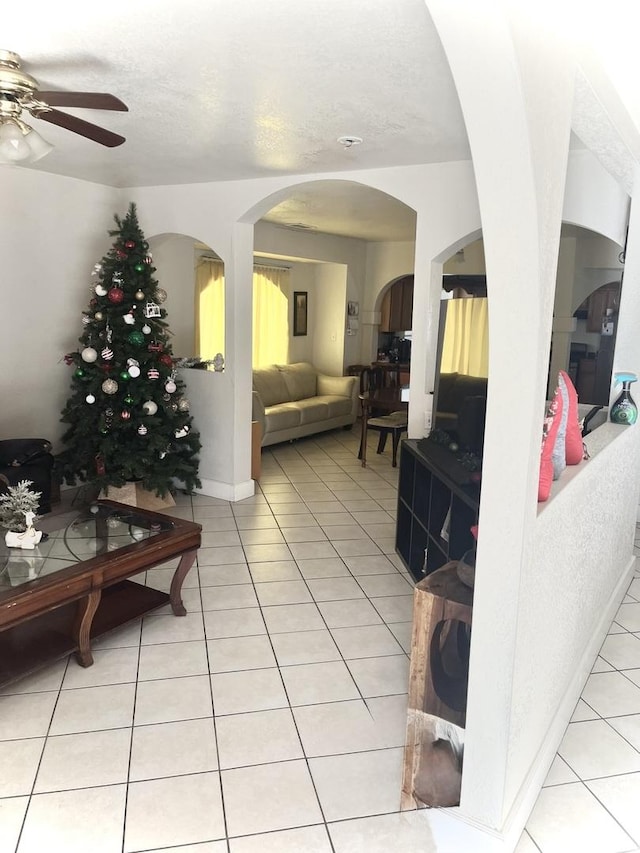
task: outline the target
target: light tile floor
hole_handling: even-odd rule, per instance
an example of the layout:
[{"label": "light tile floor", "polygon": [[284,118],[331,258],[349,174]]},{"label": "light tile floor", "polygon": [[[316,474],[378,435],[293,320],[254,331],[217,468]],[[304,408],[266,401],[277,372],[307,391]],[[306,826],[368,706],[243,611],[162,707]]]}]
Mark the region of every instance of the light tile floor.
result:
[{"label": "light tile floor", "polygon": [[[258,495],[236,504],[199,496],[181,496],[171,512],[203,525],[203,546],[182,592],[189,615],[176,619],[167,608],[96,642],[93,668],[83,669],[67,659],[0,691],[0,852],[10,853],[137,853],[164,850],[180,853],[471,853],[455,842],[455,824],[434,810],[397,814],[404,738],[413,584],[394,552],[397,471],[371,447],[368,469],[359,466],[356,433],[336,432],[265,450]],[[640,847],[640,580],[636,578],[608,636],[518,848],[519,853],[623,853]],[[173,569],[172,565],[149,571],[140,581],[167,590]]]}]

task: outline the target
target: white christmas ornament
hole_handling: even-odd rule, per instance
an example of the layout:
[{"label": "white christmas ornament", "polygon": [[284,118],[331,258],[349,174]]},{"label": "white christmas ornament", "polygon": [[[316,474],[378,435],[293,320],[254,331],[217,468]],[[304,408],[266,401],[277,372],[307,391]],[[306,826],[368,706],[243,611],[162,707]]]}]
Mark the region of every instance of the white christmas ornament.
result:
[{"label": "white christmas ornament", "polygon": [[141,372],[140,367],[136,364],[132,364],[127,368],[129,375],[133,378],[138,378]]},{"label": "white christmas ornament", "polygon": [[148,431],[146,426],[142,423],[138,428],[137,433],[142,436],[146,435]]},{"label": "white christmas ornament", "polygon": [[113,359],[113,355],[114,355],[113,351],[108,347],[104,347],[101,353],[102,358],[106,361]]},{"label": "white christmas ornament", "polygon": [[145,307],[144,312],[146,318],[157,318],[161,317],[161,311],[160,306],[152,302],[147,302]]},{"label": "white christmas ornament", "polygon": [[185,437],[188,433],[190,428],[186,425],[181,428],[177,429],[174,434],[176,438],[180,438]]},{"label": "white christmas ornament", "polygon": [[158,408],[157,404],[151,400],[147,400],[143,405],[143,409],[146,415],[153,415],[157,412]]},{"label": "white christmas ornament", "polygon": [[106,295],[107,293],[107,289],[101,284],[97,284],[94,289],[96,294],[97,295],[102,297]]},{"label": "white christmas ornament", "polygon": [[173,393],[175,392],[177,387],[175,382],[171,379],[169,379],[165,384],[165,390],[169,393]]},{"label": "white christmas ornament", "polygon": [[144,324],[146,325],[143,325],[142,330],[143,334],[147,335],[151,333],[151,328],[148,324]]},{"label": "white christmas ornament", "polygon": [[98,357],[98,353],[93,347],[87,347],[81,351],[81,356],[84,361],[88,363],[92,363],[96,361]]},{"label": "white christmas ornament", "polygon": [[96,399],[94,395],[90,393],[90,394],[87,395],[85,399],[88,404],[94,404]]},{"label": "white christmas ornament", "polygon": [[156,297],[159,303],[163,303],[166,301],[167,297],[167,291],[162,288],[158,288],[156,291]]},{"label": "white christmas ornament", "polygon": [[133,325],[135,322],[135,317],[132,313],[128,313],[123,316],[123,318],[124,322],[129,325]]}]

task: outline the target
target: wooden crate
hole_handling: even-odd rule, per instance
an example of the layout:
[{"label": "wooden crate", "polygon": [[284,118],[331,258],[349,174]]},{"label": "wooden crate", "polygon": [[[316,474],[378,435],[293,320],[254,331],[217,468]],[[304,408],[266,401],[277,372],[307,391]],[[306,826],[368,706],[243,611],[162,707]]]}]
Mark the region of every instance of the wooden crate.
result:
[{"label": "wooden crate", "polygon": [[401,809],[412,809],[416,807],[455,805],[459,804],[464,728],[466,717],[466,669],[469,633],[471,624],[473,591],[458,579],[456,561],[447,564],[418,583],[414,589],[413,623],[407,721],[401,801]]}]

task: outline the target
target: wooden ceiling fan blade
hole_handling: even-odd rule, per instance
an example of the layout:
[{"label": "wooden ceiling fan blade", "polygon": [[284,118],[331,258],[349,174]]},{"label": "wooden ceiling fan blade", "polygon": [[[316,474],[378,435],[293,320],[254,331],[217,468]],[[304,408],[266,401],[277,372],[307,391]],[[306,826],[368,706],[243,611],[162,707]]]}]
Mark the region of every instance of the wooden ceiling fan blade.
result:
[{"label": "wooden ceiling fan blade", "polygon": [[115,147],[120,145],[125,142],[125,138],[103,128],[81,119],[53,109],[53,110],[38,113],[37,118],[48,122],[71,131],[105,146],[110,147]]},{"label": "wooden ceiling fan blade", "polygon": [[108,93],[76,92],[52,91],[39,91],[35,93],[35,97],[54,107],[65,107],[123,111],[128,111],[128,107],[118,98]]}]

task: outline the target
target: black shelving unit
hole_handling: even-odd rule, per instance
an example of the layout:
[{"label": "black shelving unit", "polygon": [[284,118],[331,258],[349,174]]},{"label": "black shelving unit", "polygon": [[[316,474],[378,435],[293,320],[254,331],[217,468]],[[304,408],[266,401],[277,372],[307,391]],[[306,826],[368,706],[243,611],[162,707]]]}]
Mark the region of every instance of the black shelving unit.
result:
[{"label": "black shelving unit", "polygon": [[406,566],[416,580],[420,580],[449,561],[460,559],[466,551],[473,547],[474,541],[470,528],[477,523],[480,491],[479,483],[470,482],[470,476],[447,448],[423,439],[403,441],[401,447],[396,534],[396,550]]}]

